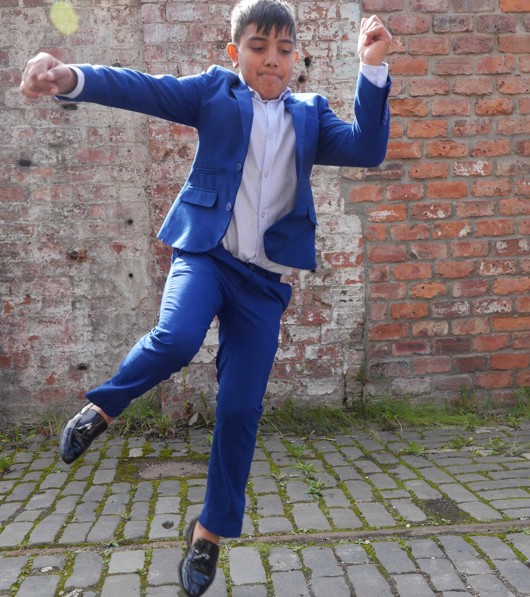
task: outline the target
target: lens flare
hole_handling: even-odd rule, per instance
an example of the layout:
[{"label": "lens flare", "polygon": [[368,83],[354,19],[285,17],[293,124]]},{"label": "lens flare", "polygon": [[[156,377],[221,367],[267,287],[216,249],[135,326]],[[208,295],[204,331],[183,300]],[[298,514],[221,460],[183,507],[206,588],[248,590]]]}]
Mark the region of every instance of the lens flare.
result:
[{"label": "lens flare", "polygon": [[50,19],[52,24],[59,33],[66,35],[71,35],[77,31],[79,23],[78,15],[75,9],[69,2],[61,1],[57,1],[52,6],[50,10]]}]

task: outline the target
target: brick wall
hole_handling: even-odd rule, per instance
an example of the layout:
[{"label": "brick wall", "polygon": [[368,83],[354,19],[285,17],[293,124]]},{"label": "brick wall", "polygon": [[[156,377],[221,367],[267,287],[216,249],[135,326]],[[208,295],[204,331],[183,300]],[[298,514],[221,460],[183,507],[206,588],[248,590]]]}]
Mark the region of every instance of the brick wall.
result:
[{"label": "brick wall", "polygon": [[[458,396],[463,385],[508,401],[530,373],[528,350],[530,344],[528,156],[530,19],[526,0],[371,0],[330,3],[296,0],[301,55],[292,88],[322,92],[342,118],[352,118],[352,91],[358,65],[355,52],[360,16],[378,12],[395,35],[390,63],[394,82],[392,136],[387,161],[379,170],[316,168],[312,179],[319,216],[318,271],[294,274],[293,302],[285,316],[277,362],[268,388],[267,405],[279,405],[291,395],[298,404],[341,403],[361,396],[414,394],[420,399]],[[25,59],[44,48],[66,61],[118,64],[156,73],[190,74],[216,63],[228,66],[224,51],[232,1],[169,2],[77,1],[80,29],[68,38],[51,28],[48,15],[52,0],[5,0],[0,2],[0,99],[2,103],[0,193],[0,418],[15,420],[56,405],[63,407],[112,373],[134,341],[154,324],[170,252],[154,238],[161,221],[185,178],[195,151],[195,131],[137,115],[86,105],[66,109],[48,100],[28,102],[17,91]],[[180,416],[189,400],[197,410],[215,399],[215,324],[191,367],[161,386],[166,412]]]},{"label": "brick wall", "polygon": [[363,0],[363,12],[378,12],[395,36],[389,61],[393,78],[392,129],[386,164],[376,172],[344,171],[342,189],[347,201],[346,212],[359,215],[363,222],[367,314],[366,331],[366,397],[387,394],[439,399],[458,397],[464,387],[478,395],[506,402],[513,400],[515,389],[530,383],[530,175],[530,5],[527,0]]}]

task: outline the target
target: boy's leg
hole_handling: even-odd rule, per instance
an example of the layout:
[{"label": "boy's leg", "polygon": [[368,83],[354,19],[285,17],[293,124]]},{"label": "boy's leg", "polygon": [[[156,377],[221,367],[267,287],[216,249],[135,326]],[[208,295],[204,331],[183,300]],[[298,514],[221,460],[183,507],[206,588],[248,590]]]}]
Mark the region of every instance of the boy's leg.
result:
[{"label": "boy's leg", "polygon": [[220,312],[219,349],[217,361],[219,389],[217,399],[216,420],[212,444],[204,509],[199,519],[200,523],[211,532],[224,537],[238,537],[241,533],[245,504],[245,490],[253,457],[259,420],[263,410],[262,402],[277,349],[281,317],[290,300],[291,287],[276,280],[269,279],[255,271],[248,282]]},{"label": "boy's leg", "polygon": [[[209,256],[183,254],[174,260],[167,279],[162,301],[158,325],[148,334],[138,341],[122,363],[117,373],[108,381],[87,393],[88,400],[102,410],[108,417],[116,417],[135,399],[187,365],[199,349],[214,317],[221,304],[222,298],[216,264]],[[106,424],[99,412],[85,409],[70,420],[61,433],[60,444],[61,457],[70,463],[86,450],[95,437],[105,430]]]}]

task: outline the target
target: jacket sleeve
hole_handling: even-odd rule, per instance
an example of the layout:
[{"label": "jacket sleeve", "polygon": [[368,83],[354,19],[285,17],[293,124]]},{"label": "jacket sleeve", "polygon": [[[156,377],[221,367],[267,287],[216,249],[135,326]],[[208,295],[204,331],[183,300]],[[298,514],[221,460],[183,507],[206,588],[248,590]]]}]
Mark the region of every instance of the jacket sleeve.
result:
[{"label": "jacket sleeve", "polygon": [[153,116],[193,127],[197,126],[198,112],[205,89],[208,86],[212,70],[196,75],[178,78],[171,75],[152,75],[129,69],[104,66],[75,65],[83,71],[85,82],[83,89],[74,101],[97,103],[105,106],[119,108]]},{"label": "jacket sleeve", "polygon": [[329,107],[327,100],[323,97],[319,117],[319,137],[317,153],[315,163],[322,165],[357,167],[372,167],[380,165],[385,157],[388,143],[390,118],[389,113],[388,99],[391,83],[389,79],[385,87],[381,88],[374,85],[360,73],[354,103],[355,119],[353,124],[347,123],[338,118]]}]

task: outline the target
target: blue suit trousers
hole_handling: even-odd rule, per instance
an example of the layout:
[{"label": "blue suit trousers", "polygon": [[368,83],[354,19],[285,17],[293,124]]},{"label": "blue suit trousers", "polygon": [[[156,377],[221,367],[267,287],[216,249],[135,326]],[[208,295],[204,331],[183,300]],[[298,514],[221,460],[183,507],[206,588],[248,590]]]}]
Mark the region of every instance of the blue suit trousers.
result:
[{"label": "blue suit trousers", "polygon": [[245,491],[253,456],[259,420],[263,409],[262,402],[278,345],[281,317],[291,298],[291,286],[280,281],[280,275],[238,261],[220,246],[207,253],[194,254],[175,251],[162,298],[159,321],[154,329],[138,341],[121,364],[117,373],[108,381],[87,393],[87,398],[115,418],[136,398],[188,365],[201,346],[215,316],[219,320],[219,347],[216,361],[218,386],[215,424],[209,466],[205,501],[200,521],[207,530],[224,537],[238,537],[241,533],[245,504]]}]

